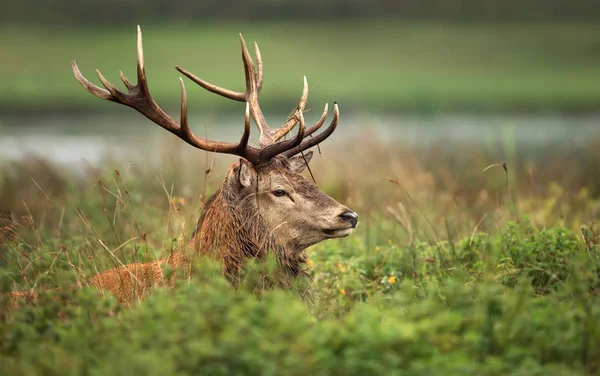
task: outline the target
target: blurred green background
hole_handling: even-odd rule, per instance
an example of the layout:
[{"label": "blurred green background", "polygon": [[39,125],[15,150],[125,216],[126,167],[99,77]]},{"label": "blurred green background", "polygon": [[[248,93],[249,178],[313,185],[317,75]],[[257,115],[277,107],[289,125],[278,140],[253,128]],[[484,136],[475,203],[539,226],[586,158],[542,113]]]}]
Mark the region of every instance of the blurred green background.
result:
[{"label": "blurred green background", "polygon": [[[338,101],[343,108],[364,112],[532,112],[547,111],[577,113],[598,111],[600,97],[600,2],[584,0],[576,1],[459,0],[393,1],[289,1],[277,0],[220,2],[216,1],[163,0],[89,1],[62,0],[41,3],[33,0],[4,3],[0,22],[0,110],[6,114],[28,114],[42,112],[121,111],[100,102],[82,90],[71,74],[70,60],[76,60],[85,76],[98,84],[94,69],[100,69],[107,78],[117,85],[119,69],[133,79],[135,75],[136,24],[140,24],[143,30],[147,69],[151,90],[162,106],[176,110],[179,100],[178,73],[172,67],[180,65],[215,84],[238,90],[243,88],[243,73],[237,33],[243,33],[248,41],[258,40],[265,63],[265,84],[261,99],[265,110],[287,112],[292,109],[302,89],[302,76],[307,75],[311,91],[309,98],[320,110],[324,102]],[[236,105],[222,98],[203,93],[188,83],[188,90],[194,101],[191,107],[202,111],[227,112]]]}]

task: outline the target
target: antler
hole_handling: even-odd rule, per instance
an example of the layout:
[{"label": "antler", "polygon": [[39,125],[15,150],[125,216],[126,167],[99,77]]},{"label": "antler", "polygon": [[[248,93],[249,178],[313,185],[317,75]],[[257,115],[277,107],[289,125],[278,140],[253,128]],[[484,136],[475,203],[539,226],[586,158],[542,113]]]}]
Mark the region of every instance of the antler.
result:
[{"label": "antler", "polygon": [[[137,58],[137,84],[133,85],[120,71],[120,77],[127,89],[127,93],[120,91],[97,70],[98,77],[105,89],[95,86],[82,75],[76,63],[72,60],[72,67],[75,78],[86,90],[99,98],[132,107],[152,121],[196,148],[208,151],[237,155],[246,159],[254,164],[259,164],[285,152],[285,156],[290,156],[317,144],[326,138],[335,130],[339,116],[336,104],[333,121],[328,129],[316,137],[304,140],[304,137],[312,134],[322,126],[327,114],[327,106],[318,122],[306,130],[302,113],[307,102],[308,86],[305,76],[302,96],[294,115],[280,128],[270,128],[265,119],[257,99],[263,84],[263,66],[260,52],[255,42],[255,47],[258,71],[256,71],[242,35],[240,36],[246,81],[246,91],[242,93],[222,88],[204,81],[177,65],[177,70],[207,90],[233,100],[246,102],[244,132],[239,143],[224,142],[207,140],[194,135],[189,128],[187,105],[187,95],[183,81],[180,77],[181,93],[181,111],[179,124],[161,109],[153,99],[148,88],[144,64],[141,29],[138,25]],[[252,115],[261,134],[258,148],[248,145],[250,130],[250,115]],[[297,135],[289,140],[277,142],[293,129],[297,123],[301,123]]]}]

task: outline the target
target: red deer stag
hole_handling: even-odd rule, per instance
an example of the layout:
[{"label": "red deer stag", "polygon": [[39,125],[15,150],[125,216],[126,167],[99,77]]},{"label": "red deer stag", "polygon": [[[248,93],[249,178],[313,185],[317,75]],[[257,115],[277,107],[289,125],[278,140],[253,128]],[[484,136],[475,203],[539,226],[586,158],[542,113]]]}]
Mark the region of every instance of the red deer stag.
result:
[{"label": "red deer stag", "polygon": [[[266,121],[258,101],[263,82],[263,64],[258,46],[255,42],[257,69],[254,65],[241,33],[240,37],[246,85],[246,91],[242,93],[215,86],[176,66],[177,70],[208,91],[236,101],[246,102],[244,132],[238,143],[212,141],[198,137],[191,132],[188,121],[186,91],[181,77],[181,112],[179,123],[165,113],[152,98],[147,84],[142,45],[142,35],[138,26],[137,57],[137,85],[132,84],[121,72],[120,76],[128,92],[120,91],[97,71],[104,88],[93,85],[81,73],[76,63],[72,62],[73,73],[78,82],[88,91],[99,98],[132,107],[152,121],[196,148],[211,152],[232,154],[240,157],[239,161],[230,167],[221,187],[207,202],[191,240],[194,252],[213,255],[222,261],[224,274],[235,284],[240,268],[246,259],[263,257],[272,251],[279,264],[281,279],[288,282],[305,273],[306,248],[327,239],[344,237],[350,234],[358,224],[358,215],[319,190],[300,174],[314,154],[306,150],[320,143],[333,133],[338,123],[339,111],[335,103],[333,119],[328,128],[316,136],[308,138],[322,126],[327,116],[327,105],[319,121],[307,128],[302,113],[307,101],[308,89],[305,77],[303,92],[295,114],[279,128],[270,128]],[[171,284],[163,278],[163,266],[180,267],[189,263],[189,256],[175,254],[153,262],[126,265],[97,274],[90,280],[98,289],[111,291],[120,301],[129,302],[147,295],[155,285]],[[250,115],[260,131],[259,148],[248,144],[250,132]],[[280,140],[298,124],[299,128],[295,136],[286,140]]]}]

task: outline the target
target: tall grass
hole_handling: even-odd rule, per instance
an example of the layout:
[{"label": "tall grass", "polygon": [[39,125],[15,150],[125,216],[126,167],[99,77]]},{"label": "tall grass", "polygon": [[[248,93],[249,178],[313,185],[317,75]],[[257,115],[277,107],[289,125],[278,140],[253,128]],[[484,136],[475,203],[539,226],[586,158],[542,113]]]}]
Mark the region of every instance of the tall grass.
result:
[{"label": "tall grass", "polygon": [[2,315],[0,329],[0,368],[3,374],[110,374],[126,372],[153,374],[346,374],[385,373],[418,374],[537,375],[596,374],[600,369],[600,303],[599,299],[600,243],[596,230],[600,203],[600,182],[593,167],[600,162],[596,147],[572,152],[555,148],[524,160],[517,149],[510,159],[501,153],[470,147],[451,152],[446,144],[426,149],[399,148],[378,140],[361,138],[361,148],[342,145],[313,158],[312,171],[320,188],[360,214],[360,226],[349,238],[323,242],[309,250],[311,271],[317,300],[307,305],[290,291],[272,290],[255,295],[257,280],[273,271],[270,262],[247,265],[243,285],[235,292],[221,276],[219,265],[199,257],[191,279],[179,278],[175,289],[160,288],[141,303],[126,307],[84,285],[91,274],[127,262],[152,260],[171,252],[184,250],[205,198],[218,187],[230,159],[196,154],[192,158],[176,150],[167,150],[162,164],[154,170],[147,170],[142,159],[125,164],[108,160],[82,179],[36,158],[4,166],[0,196],[4,211],[10,210],[1,223],[7,229],[1,238],[2,291],[26,290],[80,285],[84,287],[39,294],[39,301]]}]

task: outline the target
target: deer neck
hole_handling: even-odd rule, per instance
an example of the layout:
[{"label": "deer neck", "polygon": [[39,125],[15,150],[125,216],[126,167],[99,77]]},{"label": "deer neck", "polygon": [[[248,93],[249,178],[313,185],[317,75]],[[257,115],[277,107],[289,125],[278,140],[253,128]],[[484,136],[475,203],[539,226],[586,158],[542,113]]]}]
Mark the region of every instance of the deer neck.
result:
[{"label": "deer neck", "polygon": [[243,264],[250,259],[261,259],[271,253],[275,255],[282,272],[290,276],[297,276],[306,274],[304,269],[307,256],[303,249],[298,249],[298,247],[274,236],[267,226],[254,202],[247,199],[246,203],[241,202],[225,189],[219,189],[207,202],[198,223],[192,239],[197,253],[210,255],[223,262],[224,272],[226,276],[235,278]]}]

